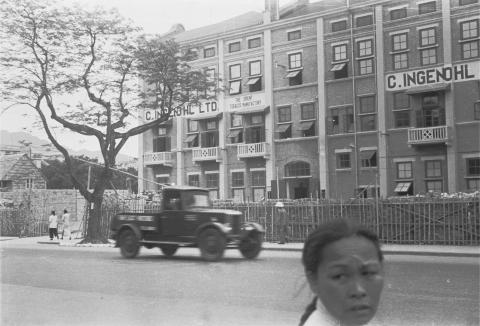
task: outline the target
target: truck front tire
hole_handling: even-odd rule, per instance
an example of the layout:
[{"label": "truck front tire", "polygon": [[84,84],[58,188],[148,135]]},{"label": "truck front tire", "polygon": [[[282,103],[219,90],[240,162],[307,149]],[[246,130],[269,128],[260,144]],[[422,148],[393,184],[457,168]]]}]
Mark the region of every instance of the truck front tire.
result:
[{"label": "truck front tire", "polygon": [[201,253],[202,258],[208,261],[217,261],[223,257],[224,251],[226,247],[226,240],[223,234],[218,230],[214,228],[207,228],[200,233],[199,238],[199,246]]},{"label": "truck front tire", "polygon": [[119,243],[122,256],[126,258],[132,258],[136,257],[139,252],[140,248],[139,240],[134,231],[130,229],[126,229],[120,233],[119,239],[120,239]]}]

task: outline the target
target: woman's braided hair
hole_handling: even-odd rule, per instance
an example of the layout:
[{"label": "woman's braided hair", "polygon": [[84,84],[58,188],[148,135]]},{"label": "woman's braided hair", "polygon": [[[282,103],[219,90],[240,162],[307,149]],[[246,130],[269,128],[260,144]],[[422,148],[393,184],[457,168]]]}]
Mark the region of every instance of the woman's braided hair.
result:
[{"label": "woman's braided hair", "polygon": [[[306,273],[316,274],[318,270],[318,267],[322,260],[323,249],[329,244],[344,238],[348,238],[354,236],[358,236],[363,237],[372,242],[377,250],[378,257],[381,262],[383,261],[383,256],[378,237],[375,233],[366,228],[351,222],[345,219],[337,219],[321,225],[319,227],[309,234],[307,239],[305,242],[302,255],[302,261]],[[311,303],[306,308],[304,313],[301,318],[299,326],[302,326],[316,307],[316,302],[317,298],[315,297]]]}]

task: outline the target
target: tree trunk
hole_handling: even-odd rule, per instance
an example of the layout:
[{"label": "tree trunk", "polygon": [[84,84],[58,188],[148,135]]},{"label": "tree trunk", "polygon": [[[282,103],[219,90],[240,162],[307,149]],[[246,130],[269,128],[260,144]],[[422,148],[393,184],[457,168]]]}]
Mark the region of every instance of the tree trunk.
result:
[{"label": "tree trunk", "polygon": [[92,202],[89,203],[88,225],[86,234],[84,239],[81,243],[108,243],[107,232],[102,232],[102,214],[103,191],[95,195]]}]

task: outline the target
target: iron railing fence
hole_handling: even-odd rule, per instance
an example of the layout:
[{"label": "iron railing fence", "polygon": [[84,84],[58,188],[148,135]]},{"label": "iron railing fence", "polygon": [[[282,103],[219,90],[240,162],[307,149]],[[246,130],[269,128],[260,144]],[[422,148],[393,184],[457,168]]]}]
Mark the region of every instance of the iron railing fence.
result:
[{"label": "iron railing fence", "polygon": [[[284,201],[288,216],[288,239],[293,242],[303,242],[311,231],[325,221],[340,218],[347,218],[361,224],[377,233],[382,243],[401,244],[458,245],[480,245],[480,196],[466,198],[418,198],[360,199],[344,201],[336,200],[317,200],[313,199]],[[257,222],[265,228],[265,241],[278,241],[279,236],[275,201],[253,202],[214,201],[214,207],[238,210],[243,213],[243,221]],[[36,236],[48,234],[48,216],[38,217],[18,208],[0,208],[0,230],[2,236]],[[122,212],[138,212],[153,213],[161,210],[161,202],[142,199],[121,200],[116,197],[104,201],[100,225],[102,234],[109,236],[110,221],[115,214]],[[83,216],[82,230],[84,235],[87,227],[88,215]]]}]

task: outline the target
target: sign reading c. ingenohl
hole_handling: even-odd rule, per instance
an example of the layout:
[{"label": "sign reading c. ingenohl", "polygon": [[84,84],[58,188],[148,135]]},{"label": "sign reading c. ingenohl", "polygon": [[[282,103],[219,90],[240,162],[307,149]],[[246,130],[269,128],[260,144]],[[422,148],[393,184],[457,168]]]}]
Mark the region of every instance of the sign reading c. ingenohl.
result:
[{"label": "sign reading c. ingenohl", "polygon": [[457,82],[480,79],[480,61],[451,65],[445,65],[440,67],[428,68],[391,74],[386,75],[386,91],[395,91],[407,89],[414,87]]},{"label": "sign reading c. ingenohl", "polygon": [[[210,101],[205,101],[195,105],[187,104],[184,106],[176,109],[171,112],[171,117],[175,117],[182,116],[190,118],[196,117],[200,117],[203,115],[214,113],[216,112],[219,113],[222,111],[215,100]],[[159,108],[158,110],[144,110],[143,119],[146,123],[160,118],[169,111],[165,109],[163,113]]]}]

